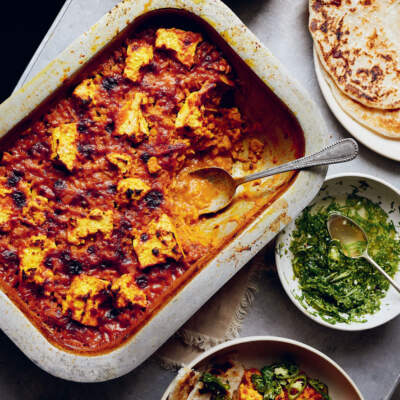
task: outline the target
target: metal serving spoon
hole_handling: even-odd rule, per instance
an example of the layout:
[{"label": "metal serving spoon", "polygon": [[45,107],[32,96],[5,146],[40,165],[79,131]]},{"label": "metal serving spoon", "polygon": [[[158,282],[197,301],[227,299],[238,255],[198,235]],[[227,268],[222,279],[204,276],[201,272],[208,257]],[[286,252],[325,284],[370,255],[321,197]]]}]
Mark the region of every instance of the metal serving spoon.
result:
[{"label": "metal serving spoon", "polygon": [[350,218],[338,213],[333,213],[328,216],[327,227],[331,238],[340,241],[342,251],[345,256],[355,259],[358,258],[363,258],[376,268],[391,284],[400,294],[400,286],[368,255],[368,239],[366,234],[360,226]]},{"label": "metal serving spoon", "polygon": [[243,177],[234,178],[225,170],[221,168],[215,167],[202,168],[191,172],[192,177],[203,181],[203,187],[209,187],[209,192],[213,194],[207,205],[198,211],[200,215],[217,212],[230,204],[234,196],[238,186],[251,181],[281,173],[295,170],[299,170],[315,166],[319,166],[350,161],[356,157],[358,153],[358,146],[356,141],[352,139],[344,139],[333,144],[318,152],[272,168]]}]

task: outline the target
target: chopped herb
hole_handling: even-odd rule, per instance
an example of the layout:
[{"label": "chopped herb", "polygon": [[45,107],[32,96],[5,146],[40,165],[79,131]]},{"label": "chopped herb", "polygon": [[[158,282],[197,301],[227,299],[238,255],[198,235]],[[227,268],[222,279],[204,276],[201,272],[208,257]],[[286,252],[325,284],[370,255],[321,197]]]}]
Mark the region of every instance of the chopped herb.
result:
[{"label": "chopped herb", "polygon": [[210,373],[206,372],[200,379],[201,382],[203,382],[203,388],[198,391],[202,394],[207,393],[211,393],[211,400],[227,400],[229,399],[228,395],[228,391],[230,387],[228,383],[224,383],[216,376]]}]

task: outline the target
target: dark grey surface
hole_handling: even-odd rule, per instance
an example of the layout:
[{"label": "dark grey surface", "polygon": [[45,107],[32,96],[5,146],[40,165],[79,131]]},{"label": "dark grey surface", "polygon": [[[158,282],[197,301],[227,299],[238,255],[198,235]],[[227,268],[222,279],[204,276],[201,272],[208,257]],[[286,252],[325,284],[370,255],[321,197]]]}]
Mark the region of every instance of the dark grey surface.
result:
[{"label": "dark grey surface", "polygon": [[[367,400],[383,400],[392,387],[400,371],[400,319],[396,319],[381,327],[369,331],[352,333],[335,331],[318,325],[299,312],[286,296],[275,273],[265,271],[260,280],[260,290],[250,311],[244,321],[241,336],[256,335],[277,335],[301,341],[317,348],[338,362],[353,378]],[[161,369],[155,360],[148,360],[139,368],[122,378],[107,383],[95,384],[78,384],[66,382],[49,376],[31,363],[2,333],[0,339],[0,398],[13,400],[84,399],[158,400],[175,373]],[[228,4],[260,39],[282,62],[290,72],[307,90],[319,106],[327,124],[333,140],[349,136],[332,115],[322,98],[315,76],[312,58],[312,42],[307,30],[308,0],[226,0]],[[70,0],[69,5],[55,29],[23,78],[28,79],[41,69],[76,37],[83,32],[115,4],[117,0]],[[360,155],[358,159],[346,164],[330,167],[329,174],[344,172],[363,172],[382,178],[400,188],[400,170],[399,163],[385,159],[360,145]],[[393,399],[400,399],[399,395]]]}]

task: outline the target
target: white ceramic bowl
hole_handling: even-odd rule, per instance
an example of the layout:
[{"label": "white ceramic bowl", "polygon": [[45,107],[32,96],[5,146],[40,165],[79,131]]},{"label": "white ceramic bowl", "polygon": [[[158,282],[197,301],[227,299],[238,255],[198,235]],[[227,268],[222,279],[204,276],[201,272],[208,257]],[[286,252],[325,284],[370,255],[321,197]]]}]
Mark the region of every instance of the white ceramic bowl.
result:
[{"label": "white ceramic bowl", "polygon": [[[319,351],[305,344],[289,339],[270,336],[254,336],[232,340],[214,347],[200,355],[187,366],[190,368],[201,368],[207,364],[211,358],[217,356],[222,356],[233,351],[238,355],[238,359],[247,368],[255,367],[260,368],[265,365],[270,364],[280,359],[290,356],[309,376],[319,379],[323,382],[328,385],[330,395],[332,399],[343,400],[363,400],[364,398],[352,380],[341,367],[328,357]],[[174,380],[164,394],[161,400],[167,400],[169,394],[174,384]]]},{"label": "white ceramic bowl", "polygon": [[[386,297],[382,299],[381,307],[379,311],[374,314],[369,314],[365,316],[366,322],[362,323],[355,322],[349,323],[341,323],[331,324],[323,320],[320,316],[312,314],[313,310],[311,307],[305,308],[296,297],[301,294],[297,278],[295,280],[292,265],[292,254],[289,249],[290,244],[295,226],[294,220],[280,234],[276,242],[277,249],[275,257],[279,277],[286,292],[289,297],[299,310],[312,319],[322,325],[339,330],[350,331],[356,331],[370,329],[386,323],[400,314],[400,296],[392,286],[388,291]],[[400,219],[400,192],[393,186],[375,177],[363,174],[339,174],[331,177],[326,180],[320,192],[312,203],[320,202],[325,197],[330,195],[338,199],[344,199],[347,195],[353,191],[354,186],[360,186],[360,181],[367,181],[368,187],[361,189],[359,195],[367,198],[375,202],[381,202],[381,206],[387,213],[391,210],[393,201],[395,212],[389,214],[398,232]],[[400,282],[400,272],[398,271],[395,276],[396,282]]]}]

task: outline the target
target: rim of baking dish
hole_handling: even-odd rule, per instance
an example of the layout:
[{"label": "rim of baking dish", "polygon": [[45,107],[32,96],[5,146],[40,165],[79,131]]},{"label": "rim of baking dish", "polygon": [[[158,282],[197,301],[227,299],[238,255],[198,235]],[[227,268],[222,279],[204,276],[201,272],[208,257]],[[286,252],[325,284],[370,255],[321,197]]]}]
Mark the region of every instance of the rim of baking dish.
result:
[{"label": "rim of baking dish", "polygon": [[[134,335],[126,342],[108,353],[97,355],[85,355],[68,352],[53,346],[8,297],[0,290],[0,327],[21,350],[37,365],[52,375],[65,379],[80,382],[100,382],[116,378],[130,372],[152,354],[224,284],[312,200],[323,183],[327,168],[322,167],[300,172],[296,179],[283,195],[250,224],[235,238]],[[327,144],[326,126],[318,109],[311,99],[274,56],[259,41],[231,10],[220,0],[125,0],[117,5],[86,32],[77,39],[53,61],[0,106],[0,137],[7,132],[40,104],[53,92],[137,18],[151,11],[166,9],[178,9],[187,11],[200,17],[216,31],[236,53],[286,105],[298,120],[304,133],[306,155],[318,151]]]}]

